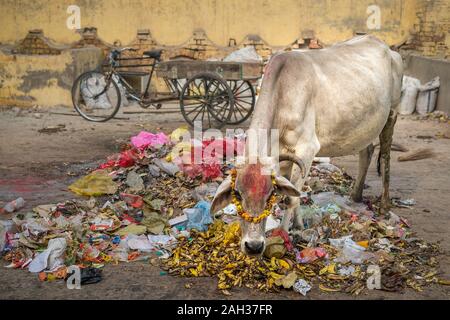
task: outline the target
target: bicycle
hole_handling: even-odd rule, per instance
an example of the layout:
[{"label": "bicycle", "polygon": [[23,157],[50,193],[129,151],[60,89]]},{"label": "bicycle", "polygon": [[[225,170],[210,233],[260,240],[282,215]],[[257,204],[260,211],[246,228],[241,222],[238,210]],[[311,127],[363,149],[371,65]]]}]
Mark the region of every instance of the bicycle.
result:
[{"label": "bicycle", "polygon": [[[72,99],[75,110],[86,120],[98,122],[104,122],[114,117],[121,106],[122,96],[137,102],[143,108],[147,108],[152,105],[159,109],[163,102],[167,102],[179,100],[181,113],[187,122],[193,127],[196,121],[201,121],[203,128],[220,128],[226,124],[236,124],[245,121],[251,114],[254,108],[255,100],[255,91],[250,81],[260,77],[262,70],[261,65],[257,63],[240,63],[213,61],[196,61],[176,60],[161,62],[162,50],[145,51],[142,57],[135,57],[121,58],[122,53],[126,51],[138,51],[127,46],[126,48],[112,50],[107,56],[106,70],[95,70],[84,73],[75,80],[72,89]],[[120,72],[120,68],[134,68],[136,67],[152,67],[148,73],[144,73],[148,78],[144,92],[139,92],[124,79],[125,72]],[[150,92],[150,85],[156,69],[167,85],[169,92]],[[142,64],[121,64],[125,61],[141,60],[151,59],[152,63]]]}]

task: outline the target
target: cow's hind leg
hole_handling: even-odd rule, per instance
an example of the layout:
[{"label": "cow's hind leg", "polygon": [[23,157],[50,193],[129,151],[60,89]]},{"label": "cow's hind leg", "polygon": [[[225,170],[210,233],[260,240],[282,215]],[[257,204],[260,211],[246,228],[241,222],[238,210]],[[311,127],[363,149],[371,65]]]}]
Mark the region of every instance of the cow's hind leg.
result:
[{"label": "cow's hind leg", "polygon": [[359,152],[359,168],[358,175],[352,190],[351,197],[355,202],[362,202],[362,195],[366,178],[367,173],[371,160],[374,151],[374,147],[372,143],[364,149]]},{"label": "cow's hind leg", "polygon": [[396,122],[397,116],[397,112],[391,109],[389,117],[380,135],[380,164],[382,179],[383,187],[381,199],[381,204],[380,208],[382,213],[387,213],[389,209],[390,205],[389,189],[390,175],[390,154],[393,136],[394,128]]}]

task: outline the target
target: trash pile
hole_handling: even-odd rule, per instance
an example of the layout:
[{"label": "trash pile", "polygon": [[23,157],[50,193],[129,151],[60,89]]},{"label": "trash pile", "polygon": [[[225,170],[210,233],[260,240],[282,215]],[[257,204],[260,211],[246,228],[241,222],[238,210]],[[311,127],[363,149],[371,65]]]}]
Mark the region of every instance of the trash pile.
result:
[{"label": "trash pile", "polygon": [[[326,192],[329,201],[320,196],[310,202],[315,204],[303,206],[299,213],[302,217],[306,228],[294,232],[292,239],[282,230],[277,228],[268,232],[267,246],[262,259],[247,256],[240,251],[239,223],[226,224],[219,219],[205,232],[191,232],[191,237],[181,240],[168,259],[164,260],[164,267],[170,274],[190,277],[207,276],[218,276],[218,288],[229,294],[228,290],[238,285],[268,291],[278,291],[283,288],[292,289],[304,295],[314,286],[325,292],[342,292],[357,295],[367,289],[367,281],[375,268],[380,275],[379,289],[401,293],[407,286],[421,292],[426,285],[446,281],[437,279],[439,247],[435,244],[428,244],[414,236],[407,221],[391,212],[389,218],[379,217],[373,212],[360,205],[356,210],[348,206],[348,200],[332,192]],[[315,221],[307,216],[312,210],[319,218]],[[341,205],[329,202],[337,200]]]},{"label": "trash pile", "polygon": [[[182,136],[189,131],[185,128],[179,128],[168,136],[163,133],[142,132],[131,138],[130,143],[122,146],[121,152],[111,156],[95,170],[71,184],[68,188],[75,194],[87,197],[55,204],[39,205],[30,212],[23,213],[19,210],[25,205],[23,197],[6,204],[0,213],[10,214],[16,212],[12,220],[0,220],[0,250],[8,263],[7,268],[28,268],[29,272],[38,273],[41,280],[66,279],[68,266],[76,265],[82,268],[82,283],[93,283],[91,278],[100,279],[102,274],[96,271],[109,262],[113,263],[146,260],[153,256],[169,256],[171,247],[177,242],[177,237],[189,235],[187,229],[203,230],[212,220],[209,212],[210,202],[224,174],[231,164],[219,161],[241,142],[230,138],[200,141],[192,140],[180,142]],[[198,164],[191,164],[187,161],[197,152],[202,153],[213,150]],[[214,145],[223,147],[214,149]]]},{"label": "trash pile", "polygon": [[[239,138],[181,141],[180,137],[188,130],[180,127],[170,134],[143,132],[131,138],[130,143],[123,146],[121,152],[111,156],[95,170],[74,182],[69,188],[73,193],[86,197],[55,204],[39,205],[30,212],[22,213],[23,199],[5,208],[5,212],[17,211],[12,220],[0,221],[0,249],[10,268],[21,268],[37,274],[41,282],[68,278],[68,267],[76,265],[81,268],[81,284],[95,283],[102,280],[102,267],[107,263],[147,261],[158,265],[170,275],[189,277],[213,276],[217,278],[217,288],[227,295],[232,288],[244,286],[265,291],[277,291],[289,289],[304,295],[314,287],[326,292],[343,292],[356,295],[366,290],[372,276],[380,275],[379,283],[374,279],[375,288],[390,291],[401,291],[408,287],[421,291],[429,283],[449,284],[447,280],[437,279],[439,246],[427,243],[415,236],[406,220],[391,212],[387,215],[378,215],[371,203],[359,204],[351,202],[347,196],[352,183],[351,177],[327,161],[316,162],[311,168],[311,177],[302,192],[301,205],[295,213],[294,230],[289,234],[280,228],[282,210],[277,204],[266,222],[267,241],[263,258],[250,257],[241,252],[239,217],[232,203],[213,216],[210,212],[211,201],[220,183],[234,164],[224,161],[226,152],[239,153],[242,142]],[[198,163],[190,164],[196,152],[203,156],[213,146],[221,146]],[[395,205],[411,207],[416,203],[411,199],[398,200]]]},{"label": "trash pile", "polygon": [[310,187],[305,191],[312,191],[316,193],[326,191],[334,191],[340,194],[348,194],[351,190],[351,188],[353,181],[352,177],[350,176],[344,171],[332,164],[330,162],[329,158],[321,158],[316,162],[312,164],[310,171],[310,178],[306,185]]}]

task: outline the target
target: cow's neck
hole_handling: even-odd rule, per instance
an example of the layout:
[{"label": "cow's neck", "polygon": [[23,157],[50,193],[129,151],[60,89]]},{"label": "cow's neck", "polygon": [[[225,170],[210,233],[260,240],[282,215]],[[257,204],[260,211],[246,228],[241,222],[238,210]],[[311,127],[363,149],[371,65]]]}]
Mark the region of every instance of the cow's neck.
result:
[{"label": "cow's neck", "polygon": [[[266,139],[270,141],[271,135],[271,130],[273,127],[274,112],[273,103],[273,91],[272,90],[263,92],[262,91],[257,102],[251,123],[248,130],[251,130],[253,135],[256,134],[258,135],[263,134],[265,135]],[[251,135],[250,132],[247,137],[247,143],[246,150],[249,150],[252,146],[256,148],[258,157],[266,157],[270,152],[270,143],[268,149],[264,144],[259,135],[256,145],[254,136],[249,139]],[[253,146],[248,145],[250,144]]]},{"label": "cow's neck", "polygon": [[257,130],[260,129],[270,130],[272,127],[274,116],[274,106],[273,108],[274,96],[273,91],[269,91],[265,90],[267,91],[262,91],[260,95],[256,104],[251,123],[249,129]]}]

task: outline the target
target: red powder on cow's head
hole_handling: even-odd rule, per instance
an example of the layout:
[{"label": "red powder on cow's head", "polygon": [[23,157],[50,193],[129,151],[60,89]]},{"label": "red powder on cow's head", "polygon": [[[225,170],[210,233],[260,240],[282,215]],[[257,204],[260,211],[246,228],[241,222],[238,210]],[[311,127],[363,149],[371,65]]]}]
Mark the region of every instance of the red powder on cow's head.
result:
[{"label": "red powder on cow's head", "polygon": [[271,175],[262,175],[262,166],[259,164],[249,164],[243,171],[239,178],[242,188],[246,191],[245,193],[250,201],[255,202],[259,201],[265,198],[269,194],[271,187]]}]

